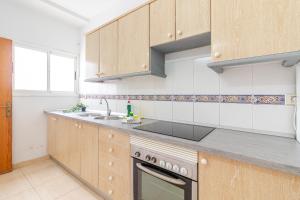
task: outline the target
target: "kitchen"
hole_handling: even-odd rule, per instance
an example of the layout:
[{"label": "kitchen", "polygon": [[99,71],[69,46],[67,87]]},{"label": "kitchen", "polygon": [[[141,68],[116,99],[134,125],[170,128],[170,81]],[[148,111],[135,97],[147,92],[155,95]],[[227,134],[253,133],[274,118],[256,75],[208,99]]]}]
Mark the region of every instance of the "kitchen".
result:
[{"label": "kitchen", "polygon": [[300,121],[297,116],[299,85],[300,39],[299,2],[295,0],[251,0],[246,2],[241,0],[156,0],[100,1],[40,0],[36,1],[2,0],[0,4],[0,107],[1,126],[0,132],[0,199],[73,199],[154,200],[158,199],[189,200],[204,199],[211,200],[228,199],[263,200],[267,199],[282,200],[300,200],[300,132],[297,128]]}]

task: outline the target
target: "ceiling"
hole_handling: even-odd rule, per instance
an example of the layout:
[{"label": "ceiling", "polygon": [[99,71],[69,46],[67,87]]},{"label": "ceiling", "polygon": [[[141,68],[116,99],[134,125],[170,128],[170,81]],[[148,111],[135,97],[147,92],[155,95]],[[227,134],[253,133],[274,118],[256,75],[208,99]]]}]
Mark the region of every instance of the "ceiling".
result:
[{"label": "ceiling", "polygon": [[16,3],[21,4],[28,7],[33,8],[50,15],[53,16],[77,26],[83,26],[89,22],[92,18],[100,14],[104,11],[111,8],[112,6],[122,2],[124,0],[8,0]]}]

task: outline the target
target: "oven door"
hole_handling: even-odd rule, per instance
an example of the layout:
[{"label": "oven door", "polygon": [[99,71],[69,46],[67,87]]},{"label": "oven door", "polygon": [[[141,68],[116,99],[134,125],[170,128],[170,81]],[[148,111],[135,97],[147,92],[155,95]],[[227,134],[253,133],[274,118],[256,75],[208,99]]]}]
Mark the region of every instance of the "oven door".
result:
[{"label": "oven door", "polygon": [[197,200],[197,183],[189,179],[176,174],[156,166],[150,164],[140,160],[133,158],[134,190],[134,200]]}]

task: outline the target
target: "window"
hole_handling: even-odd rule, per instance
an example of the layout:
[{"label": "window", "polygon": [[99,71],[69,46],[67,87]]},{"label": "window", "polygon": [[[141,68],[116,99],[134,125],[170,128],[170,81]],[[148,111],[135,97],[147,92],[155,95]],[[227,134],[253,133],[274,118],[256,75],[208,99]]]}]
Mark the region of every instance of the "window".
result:
[{"label": "window", "polygon": [[14,48],[14,61],[15,65],[14,70],[14,89],[17,90],[35,91],[52,92],[75,92],[76,74],[76,57],[64,54],[58,54],[50,52],[45,51],[33,50],[33,49],[16,46]]},{"label": "window", "polygon": [[15,89],[18,90],[35,90],[46,91],[47,89],[47,53],[43,52],[19,47],[15,47],[14,51],[15,61]]},{"label": "window", "polygon": [[74,77],[75,77],[74,73],[75,63],[75,59],[61,56],[54,55],[50,55],[50,90],[53,91],[62,91],[73,92],[74,90]]}]

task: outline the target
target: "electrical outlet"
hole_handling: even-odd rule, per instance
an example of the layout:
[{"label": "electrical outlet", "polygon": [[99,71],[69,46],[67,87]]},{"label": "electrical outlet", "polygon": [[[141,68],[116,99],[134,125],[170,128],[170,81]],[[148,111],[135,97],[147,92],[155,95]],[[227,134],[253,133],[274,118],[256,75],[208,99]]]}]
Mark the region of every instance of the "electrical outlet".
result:
[{"label": "electrical outlet", "polygon": [[297,96],[294,94],[286,94],[285,97],[285,104],[288,105],[296,105],[297,101]]}]

